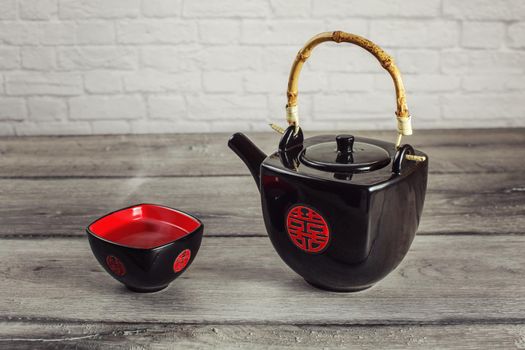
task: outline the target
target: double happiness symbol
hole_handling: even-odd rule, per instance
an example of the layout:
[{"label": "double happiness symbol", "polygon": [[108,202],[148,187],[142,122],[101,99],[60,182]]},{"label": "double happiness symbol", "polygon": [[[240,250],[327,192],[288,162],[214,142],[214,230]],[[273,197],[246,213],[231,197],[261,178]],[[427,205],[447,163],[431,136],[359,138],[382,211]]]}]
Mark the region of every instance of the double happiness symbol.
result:
[{"label": "double happiness symbol", "polygon": [[289,212],[287,218],[287,231],[292,242],[299,248],[308,253],[319,253],[325,249],[329,241],[330,233],[327,223],[321,215],[312,209],[304,206],[294,206]]},{"label": "double happiness symbol", "polygon": [[191,256],[191,251],[188,249],[186,249],[180,253],[177,257],[174,262],[173,269],[175,273],[177,273],[181,271],[185,268],[189,261]]},{"label": "double happiness symbol", "polygon": [[112,255],[110,255],[106,257],[106,263],[109,268],[115,275],[120,276],[124,276],[126,273],[126,269],[123,263],[116,257]]}]

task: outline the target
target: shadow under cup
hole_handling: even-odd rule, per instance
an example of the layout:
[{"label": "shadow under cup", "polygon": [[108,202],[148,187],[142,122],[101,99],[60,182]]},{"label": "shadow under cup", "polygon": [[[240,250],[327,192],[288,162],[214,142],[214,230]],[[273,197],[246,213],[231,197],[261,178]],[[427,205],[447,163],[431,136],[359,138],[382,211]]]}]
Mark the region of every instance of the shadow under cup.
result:
[{"label": "shadow under cup", "polygon": [[138,292],[154,292],[166,288],[170,283],[184,272],[193,261],[200,247],[203,233],[203,224],[196,218],[188,214],[172,208],[151,204],[139,204],[110,213],[98,219],[88,226],[87,232],[91,248],[97,260],[108,273],[131,290]]}]

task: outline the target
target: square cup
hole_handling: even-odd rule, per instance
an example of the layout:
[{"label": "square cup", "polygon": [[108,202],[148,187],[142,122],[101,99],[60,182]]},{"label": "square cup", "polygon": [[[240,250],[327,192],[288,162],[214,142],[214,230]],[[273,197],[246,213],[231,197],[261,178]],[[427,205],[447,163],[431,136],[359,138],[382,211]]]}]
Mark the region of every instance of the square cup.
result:
[{"label": "square cup", "polygon": [[129,289],[136,292],[155,292],[164,289],[185,271],[193,261],[200,247],[203,234],[203,225],[200,220],[182,211],[164,206],[152,204],[138,204],[108,214],[91,223],[86,229],[92,251],[98,261],[111,276],[122,283]]}]

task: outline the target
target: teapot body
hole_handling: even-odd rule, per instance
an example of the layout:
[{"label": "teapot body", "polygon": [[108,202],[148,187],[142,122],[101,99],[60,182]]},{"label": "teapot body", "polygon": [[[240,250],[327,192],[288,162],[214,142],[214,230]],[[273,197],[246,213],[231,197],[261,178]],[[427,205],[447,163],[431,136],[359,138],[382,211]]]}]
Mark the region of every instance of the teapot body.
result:
[{"label": "teapot body", "polygon": [[[355,291],[368,288],[384,277],[399,264],[406,254],[415,236],[421,215],[427,184],[428,158],[423,162],[411,162],[405,165],[401,173],[393,173],[390,165],[374,171],[347,175],[320,171],[306,166],[298,160],[293,167],[286,167],[281,152],[275,152],[261,163],[260,176],[261,200],[265,225],[274,248],[287,265],[314,286],[333,291]],[[376,140],[355,138],[382,147],[391,155],[393,164],[396,149],[394,144]],[[333,136],[319,136],[304,140],[305,146],[333,138]]]},{"label": "teapot body", "polygon": [[[368,288],[392,271],[405,256],[414,238],[421,216],[427,183],[428,157],[409,145],[401,145],[402,137],[412,135],[412,125],[400,72],[393,60],[382,48],[364,37],[339,31],[316,34],[299,50],[293,62],[288,79],[286,112],[287,130],[272,124],[273,129],[282,134],[278,151],[268,157],[241,133],[235,133],[227,144],[243,161],[250,170],[260,191],[265,224],[272,243],[282,259],[308,282],[318,287],[335,291],[354,291]],[[372,139],[360,138],[347,134],[320,136],[305,139],[299,122],[298,93],[299,74],[314,48],[324,42],[349,43],[361,47],[374,56],[391,77],[395,88],[396,100],[397,139],[395,144]]]}]

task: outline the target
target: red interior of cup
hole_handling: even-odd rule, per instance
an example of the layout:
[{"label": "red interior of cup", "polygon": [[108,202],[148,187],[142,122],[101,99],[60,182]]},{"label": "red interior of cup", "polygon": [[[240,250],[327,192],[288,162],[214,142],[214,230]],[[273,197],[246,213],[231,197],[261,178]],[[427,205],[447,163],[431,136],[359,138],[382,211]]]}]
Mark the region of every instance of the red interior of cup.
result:
[{"label": "red interior of cup", "polygon": [[196,230],[200,226],[200,222],[194,218],[186,214],[171,208],[149,204],[141,204],[112,213],[98,220],[89,226],[89,230],[95,235],[107,241],[134,248],[149,249],[164,245],[177,240]]}]

